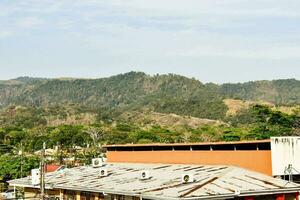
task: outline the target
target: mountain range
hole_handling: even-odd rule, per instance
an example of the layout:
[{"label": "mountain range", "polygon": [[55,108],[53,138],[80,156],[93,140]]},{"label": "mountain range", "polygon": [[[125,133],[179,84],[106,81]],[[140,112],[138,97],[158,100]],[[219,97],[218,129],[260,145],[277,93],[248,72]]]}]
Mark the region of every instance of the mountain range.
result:
[{"label": "mountain range", "polygon": [[102,113],[118,114],[130,111],[151,111],[159,113],[170,113],[201,118],[216,119],[224,119],[228,110],[228,106],[225,102],[226,99],[232,99],[245,101],[270,103],[276,106],[292,106],[300,104],[300,81],[295,79],[290,79],[267,81],[255,81],[243,83],[231,83],[221,84],[207,83],[205,84],[195,79],[173,74],[151,76],[141,72],[131,72],[106,78],[92,79],[63,78],[57,79],[22,77],[16,79],[0,81],[0,107],[4,108],[18,105],[39,108],[45,108],[58,105],[66,105],[70,104],[88,109],[104,111]]}]

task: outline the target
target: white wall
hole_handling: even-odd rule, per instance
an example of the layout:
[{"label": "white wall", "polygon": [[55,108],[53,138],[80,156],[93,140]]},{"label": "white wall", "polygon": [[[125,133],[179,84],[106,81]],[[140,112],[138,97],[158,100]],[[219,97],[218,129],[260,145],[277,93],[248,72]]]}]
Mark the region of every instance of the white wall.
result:
[{"label": "white wall", "polygon": [[285,168],[290,164],[292,164],[292,167],[296,169],[297,170],[293,170],[293,174],[299,174],[300,170],[300,137],[271,137],[271,143],[272,165],[272,170],[273,176],[282,175],[284,175]]}]

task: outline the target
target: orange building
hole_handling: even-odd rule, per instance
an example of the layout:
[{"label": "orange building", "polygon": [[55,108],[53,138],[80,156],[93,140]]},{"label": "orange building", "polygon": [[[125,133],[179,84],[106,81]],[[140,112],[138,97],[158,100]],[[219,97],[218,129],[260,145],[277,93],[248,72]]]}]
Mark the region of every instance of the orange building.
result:
[{"label": "orange building", "polygon": [[108,162],[117,162],[140,163],[159,163],[182,164],[192,164],[215,165],[232,165],[260,172],[268,175],[272,175],[271,143],[270,140],[260,140],[258,141],[221,142],[209,143],[195,143],[155,144],[136,144],[114,145],[105,145],[104,147],[107,151]]}]

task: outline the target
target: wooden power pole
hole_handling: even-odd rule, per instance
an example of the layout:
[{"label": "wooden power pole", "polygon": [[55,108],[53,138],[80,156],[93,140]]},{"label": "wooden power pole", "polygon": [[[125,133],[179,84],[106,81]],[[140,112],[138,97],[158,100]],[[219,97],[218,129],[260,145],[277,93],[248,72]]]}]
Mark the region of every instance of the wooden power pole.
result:
[{"label": "wooden power pole", "polygon": [[23,163],[24,165],[23,156],[23,145],[21,142],[21,150],[19,151],[20,159],[21,159],[20,162],[20,177],[23,178]]},{"label": "wooden power pole", "polygon": [[44,141],[43,146],[43,148],[41,154],[40,170],[40,184],[41,196],[41,200],[44,200],[45,198],[45,156],[46,144]]}]

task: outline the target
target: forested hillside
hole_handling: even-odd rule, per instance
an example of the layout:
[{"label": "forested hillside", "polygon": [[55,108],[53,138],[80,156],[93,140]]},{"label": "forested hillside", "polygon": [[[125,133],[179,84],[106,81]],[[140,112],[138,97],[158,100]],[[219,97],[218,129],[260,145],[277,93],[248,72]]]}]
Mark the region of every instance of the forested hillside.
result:
[{"label": "forested hillside", "polygon": [[[219,85],[210,83],[204,84],[197,80],[171,74],[151,76],[141,73],[132,72],[107,78],[97,79],[44,79],[24,77],[6,81],[0,81],[0,179],[16,178],[21,176],[20,171],[21,162],[25,162],[23,175],[28,175],[32,167],[37,167],[39,160],[36,152],[42,148],[43,142],[47,142],[47,148],[58,147],[59,151],[53,154],[51,162],[70,165],[68,162],[64,163],[64,159],[74,158],[82,163],[89,163],[92,157],[101,155],[101,144],[132,143],[171,143],[250,140],[265,139],[271,136],[279,136],[300,135],[300,112],[299,81],[293,80],[260,81],[241,84],[229,84]],[[21,160],[20,149],[24,154]]]},{"label": "forested hillside", "polygon": [[64,104],[73,104],[96,110],[103,110],[103,116],[108,115],[118,115],[124,112],[140,110],[149,110],[161,113],[174,113],[180,115],[185,115],[202,118],[217,119],[224,119],[228,108],[222,100],[229,98],[251,101],[257,101],[268,102],[277,105],[291,105],[300,104],[300,81],[291,79],[291,80],[260,81],[237,84],[227,84],[219,85],[211,83],[204,84],[195,79],[191,79],[181,76],[172,74],[151,76],[138,72],[137,71],[101,79],[40,79],[24,77],[13,80],[3,81],[0,82],[0,104],[2,108],[12,105],[19,105],[44,108]]},{"label": "forested hillside", "polygon": [[225,84],[221,85],[220,90],[223,95],[229,97],[241,99],[245,100],[269,102],[278,105],[295,105],[300,103],[300,81],[293,79],[288,79],[284,80],[262,81],[249,82],[245,83],[233,84]]}]

